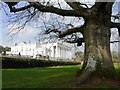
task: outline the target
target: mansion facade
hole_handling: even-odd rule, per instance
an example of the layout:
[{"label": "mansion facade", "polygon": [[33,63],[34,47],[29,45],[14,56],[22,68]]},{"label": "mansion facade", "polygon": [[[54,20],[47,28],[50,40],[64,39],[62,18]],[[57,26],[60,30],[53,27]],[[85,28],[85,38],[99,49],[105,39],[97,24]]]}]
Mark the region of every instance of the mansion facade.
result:
[{"label": "mansion facade", "polygon": [[14,55],[18,55],[28,57],[37,58],[37,56],[45,56],[49,57],[50,60],[72,60],[75,56],[76,49],[75,51],[75,49],[76,47],[70,44],[66,43],[54,42],[56,43],[50,42],[46,42],[30,43],[24,43],[26,42],[18,44],[17,44],[11,47],[11,52],[10,50],[9,54]]}]

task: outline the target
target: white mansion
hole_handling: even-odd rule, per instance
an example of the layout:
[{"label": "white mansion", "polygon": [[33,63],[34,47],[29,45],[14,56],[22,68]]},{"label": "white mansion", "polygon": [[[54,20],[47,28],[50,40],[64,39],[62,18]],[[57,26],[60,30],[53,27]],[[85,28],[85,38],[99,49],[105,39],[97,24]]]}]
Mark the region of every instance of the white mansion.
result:
[{"label": "white mansion", "polygon": [[36,55],[44,56],[48,56],[50,60],[73,60],[71,59],[75,57],[75,55],[76,50],[75,49],[76,47],[72,45],[67,43],[58,42],[52,43],[54,42],[45,42],[29,43],[24,43],[26,42],[18,44],[17,44],[11,47],[11,51],[8,53],[12,55],[16,55],[31,57],[35,58],[38,56]]}]

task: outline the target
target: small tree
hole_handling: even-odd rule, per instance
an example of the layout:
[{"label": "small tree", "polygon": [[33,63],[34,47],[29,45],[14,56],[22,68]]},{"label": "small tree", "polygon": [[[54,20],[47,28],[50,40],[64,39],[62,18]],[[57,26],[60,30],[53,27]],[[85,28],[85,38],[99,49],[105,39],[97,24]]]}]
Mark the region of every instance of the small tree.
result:
[{"label": "small tree", "polygon": [[9,47],[5,47],[4,50],[7,51],[11,51],[11,48]]},{"label": "small tree", "polygon": [[4,50],[4,47],[0,45],[0,52],[1,54]]}]

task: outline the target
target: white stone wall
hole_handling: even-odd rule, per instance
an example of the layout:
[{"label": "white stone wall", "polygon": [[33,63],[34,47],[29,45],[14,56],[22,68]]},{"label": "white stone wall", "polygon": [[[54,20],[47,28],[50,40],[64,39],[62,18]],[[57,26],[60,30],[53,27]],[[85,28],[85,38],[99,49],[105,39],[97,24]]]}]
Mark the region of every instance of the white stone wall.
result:
[{"label": "white stone wall", "polygon": [[36,50],[36,44],[29,44],[21,43],[15,46],[12,46],[11,49],[11,54],[20,55],[18,54],[25,56],[33,56],[34,54],[34,50]]},{"label": "white stone wall", "polygon": [[20,55],[25,56],[33,56],[35,58],[37,54],[44,56],[48,56],[47,55],[51,58],[57,60],[61,59],[62,60],[68,60],[73,58],[74,56],[75,50],[74,52],[74,47],[70,45],[65,45],[67,44],[57,42],[55,43],[43,43],[41,42],[36,44],[30,43],[32,44],[22,43],[15,46],[11,47],[11,54],[19,55],[20,52]]}]

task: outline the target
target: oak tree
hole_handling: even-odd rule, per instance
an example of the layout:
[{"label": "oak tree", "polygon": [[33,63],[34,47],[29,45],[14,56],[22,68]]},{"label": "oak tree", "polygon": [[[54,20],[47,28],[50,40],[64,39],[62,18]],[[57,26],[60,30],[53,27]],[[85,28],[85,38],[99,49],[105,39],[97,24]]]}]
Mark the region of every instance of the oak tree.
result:
[{"label": "oak tree", "polygon": [[[48,34],[51,32],[58,33],[56,34],[60,37],[58,38],[62,38],[68,35],[73,35],[73,33],[81,33],[83,36],[83,38],[76,37],[76,38],[72,40],[67,40],[69,39],[65,40],[70,43],[78,43],[78,46],[80,46],[84,41],[85,45],[84,58],[84,62],[81,70],[80,75],[78,78],[78,82],[80,83],[84,81],[91,75],[92,75],[94,71],[96,73],[103,76],[107,76],[113,77],[115,73],[114,67],[112,61],[110,50],[110,39],[111,33],[110,28],[117,28],[120,34],[120,23],[116,23],[111,21],[112,9],[113,3],[114,5],[115,0],[112,1],[114,2],[100,2],[100,0],[96,0],[96,1],[92,6],[88,6],[87,4],[79,2],[76,0],[64,0],[64,2],[72,9],[65,9],[52,5],[41,3],[40,0],[37,1],[39,2],[31,2],[28,0],[28,4],[26,6],[20,7],[15,7],[15,5],[19,2],[6,2],[9,8],[11,13],[15,13],[30,9],[31,8],[32,8],[38,11],[36,12],[47,13],[51,13],[56,14],[60,16],[67,17],[82,17],[84,20],[84,24],[79,26],[75,27],[71,25],[71,28],[65,29],[67,30],[62,31],[58,29],[47,29],[46,32]],[[33,13],[31,13],[31,16],[35,14]],[[49,2],[50,1],[46,2],[49,3]]]}]

